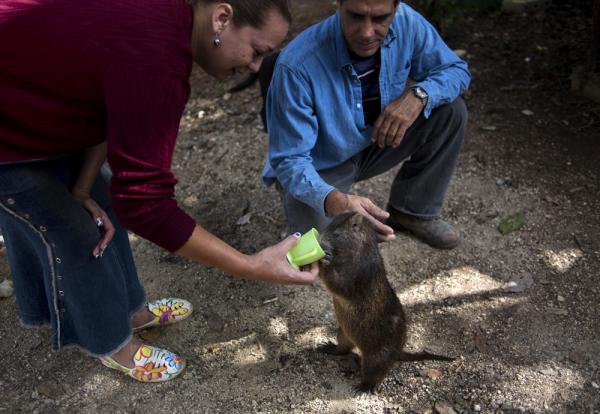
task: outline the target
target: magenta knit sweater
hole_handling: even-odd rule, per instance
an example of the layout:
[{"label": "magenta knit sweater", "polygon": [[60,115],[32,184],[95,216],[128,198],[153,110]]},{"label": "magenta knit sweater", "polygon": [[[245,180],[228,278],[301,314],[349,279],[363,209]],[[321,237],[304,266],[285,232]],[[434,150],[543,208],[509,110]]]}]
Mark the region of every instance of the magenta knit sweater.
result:
[{"label": "magenta knit sweater", "polygon": [[176,250],[186,242],[194,228],[196,222],[179,208],[174,198],[175,178],[170,169],[179,123],[190,91],[192,11],[184,0],[0,0],[0,163],[52,158],[90,147],[106,140],[108,144],[108,160],[114,175],[111,182],[111,192],[115,209],[123,226],[171,251]]}]

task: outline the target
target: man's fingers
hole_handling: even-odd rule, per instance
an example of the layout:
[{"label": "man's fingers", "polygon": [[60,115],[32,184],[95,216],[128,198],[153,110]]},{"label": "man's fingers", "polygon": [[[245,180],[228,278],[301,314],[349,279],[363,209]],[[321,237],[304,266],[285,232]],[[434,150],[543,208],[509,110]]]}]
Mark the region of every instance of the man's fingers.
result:
[{"label": "man's fingers", "polygon": [[396,132],[392,145],[393,148],[397,148],[401,143],[406,133],[406,128],[402,126],[400,126]]},{"label": "man's fingers", "polygon": [[372,223],[373,223],[376,230],[379,234],[387,236],[390,235],[394,235],[394,231],[392,228],[377,220],[373,220]]},{"label": "man's fingers", "polygon": [[377,236],[378,242],[386,242],[391,241],[396,239],[396,235],[394,234],[385,234],[377,233]]},{"label": "man's fingers", "polygon": [[379,146],[382,148],[386,146],[391,146],[395,138],[396,132],[400,124],[395,120],[393,116],[388,116],[384,122],[386,126],[385,130],[385,134],[382,134],[380,141],[381,145]]},{"label": "man's fingers", "polygon": [[371,139],[373,143],[377,143],[379,138],[380,130],[383,120],[383,116],[380,115],[375,122],[373,126],[372,135]]},{"label": "man's fingers", "polygon": [[372,206],[385,213],[385,218],[380,219],[368,213],[364,215],[366,219],[368,219],[373,225],[377,233],[384,235],[393,235],[394,231],[391,227],[384,224],[385,219],[389,216],[389,213],[382,210],[375,206]]},{"label": "man's fingers", "polygon": [[392,127],[392,120],[385,112],[380,114],[374,125],[373,140],[378,146],[382,148],[386,145],[387,137],[390,132],[390,128]]},{"label": "man's fingers", "polygon": [[383,121],[381,128],[380,126],[378,141],[377,140],[378,146],[382,148],[387,145],[388,136],[389,136],[391,124],[387,118]]},{"label": "man's fingers", "polygon": [[382,209],[376,205],[370,200],[366,199],[370,202],[364,203],[363,207],[368,214],[372,216],[377,220],[381,221],[385,221],[389,216],[389,212],[385,211],[387,210]]},{"label": "man's fingers", "polygon": [[405,123],[402,119],[398,119],[392,116],[381,115],[373,129],[372,140],[381,148],[388,146],[395,147],[399,146],[406,132]]}]

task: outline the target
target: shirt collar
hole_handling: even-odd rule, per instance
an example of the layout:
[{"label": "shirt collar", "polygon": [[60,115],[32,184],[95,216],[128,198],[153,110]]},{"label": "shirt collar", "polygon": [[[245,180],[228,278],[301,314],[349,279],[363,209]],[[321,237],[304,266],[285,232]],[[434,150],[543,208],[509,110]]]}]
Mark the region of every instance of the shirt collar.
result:
[{"label": "shirt collar", "polygon": [[[336,47],[336,54],[337,64],[340,69],[346,68],[352,65],[349,53],[345,41],[341,25],[340,11],[338,9],[335,15],[334,24]],[[390,47],[391,44],[397,37],[393,26],[394,20],[392,20],[389,30],[382,44],[382,47]]]}]

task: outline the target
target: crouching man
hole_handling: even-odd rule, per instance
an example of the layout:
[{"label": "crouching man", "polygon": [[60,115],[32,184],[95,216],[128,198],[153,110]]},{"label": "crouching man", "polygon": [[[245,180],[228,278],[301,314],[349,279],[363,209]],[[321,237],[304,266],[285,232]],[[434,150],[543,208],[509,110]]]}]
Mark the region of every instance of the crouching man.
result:
[{"label": "crouching man", "polygon": [[[433,27],[417,12],[396,0],[339,0],[337,13],[304,31],[287,46],[278,58],[267,100],[267,116],[269,128],[268,158],[262,175],[266,185],[276,183],[281,196],[289,232],[303,232],[313,227],[321,230],[337,215],[344,211],[359,211],[374,224],[382,241],[395,239],[394,230],[405,230],[433,247],[451,249],[459,244],[460,232],[440,218],[441,210],[457,161],[464,134],[467,117],[466,107],[459,95],[469,86],[470,76],[467,66],[444,42]],[[375,205],[369,198],[350,194],[352,184],[381,174],[403,162],[391,186],[387,211]],[[414,83],[407,88],[409,77]]]}]

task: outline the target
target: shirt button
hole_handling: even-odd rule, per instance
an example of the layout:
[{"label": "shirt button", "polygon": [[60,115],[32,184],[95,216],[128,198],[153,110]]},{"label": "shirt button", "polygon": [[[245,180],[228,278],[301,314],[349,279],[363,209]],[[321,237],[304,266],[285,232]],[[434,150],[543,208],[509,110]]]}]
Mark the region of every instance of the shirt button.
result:
[{"label": "shirt button", "polygon": [[58,292],[59,296],[64,297],[65,294],[64,291],[60,290]]},{"label": "shirt button", "polygon": [[47,228],[44,226],[40,226],[40,231],[45,232],[47,231]]},{"label": "shirt button", "polygon": [[58,262],[59,264],[63,261],[58,257],[55,259],[57,264]]},{"label": "shirt button", "polygon": [[57,280],[60,280],[58,281],[62,280],[62,275],[57,275]]},{"label": "shirt button", "polygon": [[15,200],[11,198],[10,198],[6,200],[7,202],[7,204],[12,205],[16,204],[15,203]]},{"label": "shirt button", "polygon": [[358,107],[360,109],[362,106],[359,102],[357,105],[357,109]]},{"label": "shirt button", "polygon": [[26,219],[29,219],[30,217],[30,215],[29,214],[25,214],[22,216]]}]

